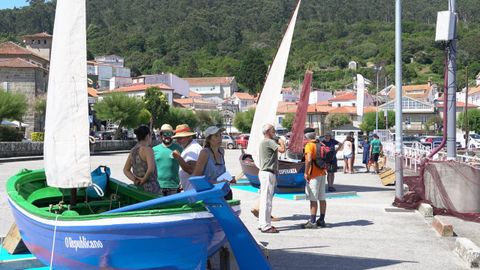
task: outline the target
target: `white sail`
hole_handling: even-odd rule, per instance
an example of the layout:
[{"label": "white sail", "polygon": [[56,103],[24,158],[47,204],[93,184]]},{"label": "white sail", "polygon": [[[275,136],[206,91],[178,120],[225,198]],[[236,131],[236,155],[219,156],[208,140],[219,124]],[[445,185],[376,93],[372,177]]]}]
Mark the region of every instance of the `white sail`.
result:
[{"label": "white sail", "polygon": [[365,81],[363,76],[359,74],[357,74],[357,115],[361,117],[363,116],[364,109],[365,89]]},{"label": "white sail", "polygon": [[256,109],[251,129],[247,152],[252,155],[258,167],[258,157],[259,145],[263,137],[262,130],[262,126],[267,123],[274,124],[278,103],[281,97],[281,91],[292,39],[297,16],[301,1],[298,1],[298,3],[292,17],[276,55],[270,69],[259,99]]},{"label": "white sail", "polygon": [[66,188],[85,187],[91,185],[90,168],[89,141],[88,99],[87,86],[86,43],[86,0],[57,0],[48,86],[46,116],[44,150],[44,162],[48,186]]}]

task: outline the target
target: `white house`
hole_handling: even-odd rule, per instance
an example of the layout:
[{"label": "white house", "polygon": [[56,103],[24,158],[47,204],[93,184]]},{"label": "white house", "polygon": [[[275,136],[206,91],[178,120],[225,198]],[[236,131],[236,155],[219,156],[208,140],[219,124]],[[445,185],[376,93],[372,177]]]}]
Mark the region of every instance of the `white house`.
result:
[{"label": "white house", "polygon": [[[469,88],[468,95],[468,104],[473,104],[479,106],[480,106],[480,84],[475,87],[473,87]],[[459,91],[456,95],[456,98],[457,102],[461,102],[465,103],[466,94],[466,90],[465,88],[460,92]]]},{"label": "white house", "polygon": [[231,97],[233,104],[237,105],[240,112],[243,112],[248,110],[255,102],[255,97],[247,93],[237,92],[235,92]]},{"label": "white house", "polygon": [[[347,92],[342,94],[328,100],[332,107],[342,107],[347,106],[356,107],[357,103],[358,103],[357,98],[357,93],[355,92]],[[373,98],[369,93],[365,93],[364,103],[364,107],[373,106],[374,102]]]},{"label": "white house", "polygon": [[287,87],[289,88],[282,88],[281,93],[281,100],[284,102],[297,102],[299,99],[300,93],[301,92],[291,87]]},{"label": "white house", "polygon": [[205,98],[216,96],[222,99],[230,97],[233,93],[238,91],[238,87],[236,82],[235,77],[203,77],[199,78],[184,78],[189,84],[189,90],[201,95]]},{"label": "white house", "polygon": [[98,85],[100,89],[108,89],[115,88],[110,86],[110,79],[113,77],[130,77],[130,69],[123,66],[124,61],[122,57],[113,55],[109,56],[102,56],[96,57],[94,61],[87,61],[87,75],[94,75],[98,76]]},{"label": "white house", "polygon": [[145,94],[145,90],[150,87],[156,87],[160,88],[161,91],[166,97],[169,105],[173,105],[173,89],[169,86],[161,83],[159,84],[136,84],[124,87],[119,88],[109,91],[99,92],[99,94],[105,94],[117,92],[125,93],[129,96],[143,97]]},{"label": "white house", "polygon": [[309,99],[309,104],[315,104],[319,103],[323,101],[328,101],[328,100],[333,98],[333,94],[331,92],[327,91],[322,91],[318,89],[314,89],[314,90],[310,92]]},{"label": "white house", "polygon": [[161,83],[165,84],[169,86],[174,90],[174,94],[176,98],[187,97],[189,96],[189,85],[188,81],[179,77],[174,74],[170,73],[163,74],[144,75],[137,77],[133,78],[132,83],[135,84],[156,84]]}]

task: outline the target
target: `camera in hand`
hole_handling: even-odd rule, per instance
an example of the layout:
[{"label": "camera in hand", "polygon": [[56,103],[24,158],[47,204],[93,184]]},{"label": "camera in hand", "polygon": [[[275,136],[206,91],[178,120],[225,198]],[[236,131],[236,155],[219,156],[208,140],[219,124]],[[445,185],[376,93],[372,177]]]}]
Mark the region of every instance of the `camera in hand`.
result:
[{"label": "camera in hand", "polygon": [[272,139],[278,144],[279,144],[280,137],[276,136],[275,135]]}]

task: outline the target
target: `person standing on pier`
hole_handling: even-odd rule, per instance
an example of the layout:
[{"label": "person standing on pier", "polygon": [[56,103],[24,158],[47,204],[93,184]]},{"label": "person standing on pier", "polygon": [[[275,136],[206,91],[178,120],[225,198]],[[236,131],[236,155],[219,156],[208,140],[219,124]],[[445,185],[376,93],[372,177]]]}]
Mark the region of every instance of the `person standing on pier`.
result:
[{"label": "person standing on pier", "polygon": [[264,233],[277,233],[279,232],[271,223],[272,202],[276,183],[276,177],[278,173],[278,153],[284,153],[286,149],[284,139],[276,139],[274,126],[270,124],[265,124],[262,129],[264,136],[264,138],[260,144],[259,149],[259,159],[260,165],[259,169],[260,191],[259,223],[260,230]]},{"label": "person standing on pier", "polygon": [[[326,147],[316,142],[316,134],[314,128],[307,128],[304,130],[305,136],[308,141],[305,147],[305,172],[304,176],[306,183],[305,189],[306,197],[310,202],[310,220],[301,227],[308,229],[311,229],[319,227],[325,227],[326,199],[325,185],[326,183],[326,169],[318,167],[317,166],[314,161],[317,158],[316,155],[320,151],[317,151],[317,147]],[[320,216],[318,220],[316,220],[317,215],[318,203],[320,204]]]},{"label": "person standing on pier", "polygon": [[[334,183],[335,171],[336,173],[338,168],[336,154],[333,161],[333,162],[328,165],[327,172],[328,192],[335,192],[336,190],[333,186]],[[342,149],[343,145],[339,142],[337,140],[333,139],[330,133],[328,133],[324,136],[324,140],[322,142],[325,146],[329,147],[331,151],[339,151]],[[338,149],[335,149],[336,145],[338,145]]]},{"label": "person standing on pier", "polygon": [[161,125],[160,135],[162,143],[152,148],[153,149],[157,171],[158,173],[157,180],[161,188],[161,192],[163,196],[166,196],[178,193],[179,189],[179,178],[178,174],[179,170],[179,164],[177,160],[180,156],[180,154],[184,149],[176,143],[174,143],[172,138],[174,134],[173,128],[168,124]]}]

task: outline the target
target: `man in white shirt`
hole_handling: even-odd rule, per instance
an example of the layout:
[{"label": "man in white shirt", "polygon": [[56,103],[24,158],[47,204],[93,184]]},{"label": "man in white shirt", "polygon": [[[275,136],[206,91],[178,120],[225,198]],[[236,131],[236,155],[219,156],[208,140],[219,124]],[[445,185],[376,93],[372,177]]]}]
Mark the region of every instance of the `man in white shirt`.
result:
[{"label": "man in white shirt", "polygon": [[192,132],[187,124],[181,124],[176,127],[175,134],[172,138],[176,139],[177,143],[181,145],[184,149],[181,154],[177,152],[172,153],[177,161],[178,161],[180,166],[179,171],[179,177],[181,186],[184,191],[186,190],[193,189],[189,181],[188,181],[192,174],[199,156],[200,151],[202,150],[202,146],[200,145],[193,139],[196,133]]}]

